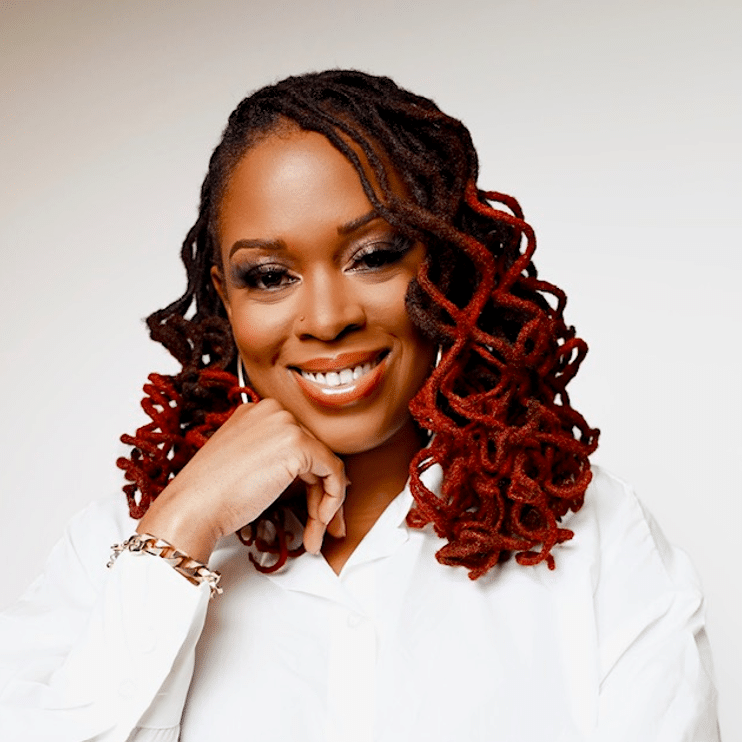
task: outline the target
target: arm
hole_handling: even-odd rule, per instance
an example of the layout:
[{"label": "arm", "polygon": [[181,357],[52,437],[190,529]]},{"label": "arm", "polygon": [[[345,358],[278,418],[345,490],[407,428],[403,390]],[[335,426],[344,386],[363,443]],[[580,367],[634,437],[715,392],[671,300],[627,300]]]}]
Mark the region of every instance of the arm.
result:
[{"label": "arm", "polygon": [[191,676],[195,645],[203,625],[208,598],[208,586],[193,586],[164,562],[148,555],[123,554],[111,571],[104,568],[110,544],[134,524],[119,509],[115,517],[110,506],[95,504],[74,519],[53,551],[42,574],[15,606],[0,617],[0,738],[17,741],[48,740],[63,742],[125,740],[156,697],[157,727],[174,729],[173,739],[177,739],[177,727]]},{"label": "arm", "polygon": [[[178,728],[193,669],[195,646],[203,626],[209,593],[208,585],[194,586],[162,560],[149,554],[123,553],[107,574],[105,567],[112,543],[128,538],[135,524],[124,515],[104,517],[94,508],[75,521],[50,558],[45,573],[0,623],[0,739],[106,742],[125,741],[136,726],[148,727],[130,739],[170,742],[178,737]],[[217,540],[253,520],[297,478],[307,483],[309,519],[303,536],[308,550],[319,551],[326,527],[342,529],[341,507],[346,485],[342,462],[272,399],[238,409],[159,496],[137,528],[163,539],[206,564]]]}]

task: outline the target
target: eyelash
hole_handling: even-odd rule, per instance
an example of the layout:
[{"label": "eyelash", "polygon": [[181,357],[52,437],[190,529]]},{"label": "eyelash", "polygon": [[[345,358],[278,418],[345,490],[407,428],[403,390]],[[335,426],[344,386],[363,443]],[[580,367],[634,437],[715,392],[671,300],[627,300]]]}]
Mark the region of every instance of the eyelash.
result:
[{"label": "eyelash", "polygon": [[387,241],[379,242],[375,242],[360,248],[352,257],[352,262],[354,266],[358,266],[362,261],[370,257],[382,259],[382,263],[375,265],[368,265],[368,260],[366,269],[359,268],[359,270],[369,272],[380,269],[386,266],[394,264],[403,258],[410,250],[413,246],[413,241],[407,237],[400,234],[395,234]]},{"label": "eyelash", "polygon": [[[375,242],[360,248],[351,258],[352,269],[364,273],[370,273],[381,270],[398,262],[407,254],[414,244],[412,240],[402,235],[397,234],[392,236],[390,240]],[[241,288],[253,289],[259,291],[273,291],[281,289],[293,283],[297,280],[284,265],[267,263],[235,270],[235,283]],[[380,261],[374,265],[374,259]]]},{"label": "eyelash", "polygon": [[[245,288],[264,291],[276,290],[292,283],[294,279],[289,274],[285,266],[277,264],[261,264],[245,269],[237,269],[235,272],[235,283],[241,288]],[[268,281],[266,284],[266,279],[276,276],[278,281]],[[284,282],[288,278],[292,280]]]}]

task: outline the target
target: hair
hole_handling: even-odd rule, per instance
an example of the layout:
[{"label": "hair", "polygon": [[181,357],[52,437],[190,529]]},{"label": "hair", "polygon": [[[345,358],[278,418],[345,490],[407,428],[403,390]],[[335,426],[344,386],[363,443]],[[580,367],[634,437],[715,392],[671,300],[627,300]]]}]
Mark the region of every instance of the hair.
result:
[{"label": "hair", "polygon": [[[221,200],[232,171],[248,149],[286,123],[324,135],[352,164],[374,209],[395,228],[426,245],[427,256],[406,294],[406,308],[415,326],[442,349],[441,360],[408,406],[413,417],[431,438],[410,463],[410,487],[415,502],[406,520],[411,527],[431,526],[447,542],[435,555],[442,564],[464,566],[473,580],[513,554],[520,565],[554,564],[552,547],[573,537],[573,531],[559,526],[562,516],[581,507],[591,475],[588,457],[597,447],[598,434],[571,405],[566,389],[587,352],[587,346],[564,321],[565,293],[539,277],[532,261],[536,239],[515,198],[477,189],[478,158],[466,126],[444,113],[430,100],[398,87],[391,79],[355,71],[331,70],[288,78],[255,92],[236,107],[211,158],[202,187],[199,216],[183,242],[181,254],[189,282],[183,296],[146,319],[152,339],[164,345],[183,368],[175,376],[150,375],[142,405],[151,422],[121,440],[133,447],[129,458],[120,458],[131,517],[140,518],[160,492],[240,403],[239,393],[256,394],[237,385],[237,353],[223,307],[210,278],[211,266],[220,264],[216,227]],[[272,565],[261,570],[276,570],[297,552],[284,520],[285,503],[275,504],[251,525],[244,543],[276,555]],[[443,468],[442,491],[436,494],[426,487],[420,475],[435,463]],[[407,197],[399,197],[390,185],[390,167],[402,183]],[[379,186],[373,185],[357,152],[362,152]]]}]

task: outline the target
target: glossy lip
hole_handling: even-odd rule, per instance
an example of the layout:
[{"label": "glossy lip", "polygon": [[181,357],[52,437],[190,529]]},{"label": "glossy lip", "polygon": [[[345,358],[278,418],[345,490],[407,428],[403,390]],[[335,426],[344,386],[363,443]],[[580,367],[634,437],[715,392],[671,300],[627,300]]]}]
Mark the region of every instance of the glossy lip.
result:
[{"label": "glossy lip", "polygon": [[346,368],[350,368],[368,363],[373,363],[379,358],[382,353],[388,353],[387,349],[382,350],[350,352],[348,353],[342,353],[332,358],[315,358],[299,364],[295,364],[291,367],[310,373],[324,373],[330,371],[338,371]]},{"label": "glossy lip", "polygon": [[[340,407],[353,404],[371,395],[380,385],[387,368],[388,352],[384,351],[386,354],[378,364],[368,373],[351,384],[340,387],[327,387],[316,384],[304,378],[296,366],[290,369],[299,386],[307,397],[312,401],[326,407]],[[379,352],[371,353],[354,353],[342,354],[331,360],[327,359],[316,359],[302,365],[301,369],[310,373],[338,370],[374,361],[380,356]]]}]

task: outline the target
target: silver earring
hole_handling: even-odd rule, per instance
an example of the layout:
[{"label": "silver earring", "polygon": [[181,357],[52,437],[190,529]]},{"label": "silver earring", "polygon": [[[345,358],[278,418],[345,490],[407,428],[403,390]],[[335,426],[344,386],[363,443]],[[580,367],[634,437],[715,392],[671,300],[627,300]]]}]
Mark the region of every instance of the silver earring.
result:
[{"label": "silver earring", "polygon": [[442,347],[440,344],[437,349],[437,351],[434,364],[434,368],[438,367],[441,361],[442,357]]},{"label": "silver earring", "polygon": [[[240,387],[246,387],[243,363],[241,358],[238,354],[237,374],[238,378],[238,383]],[[243,404],[247,404],[250,400],[246,392],[241,392],[240,395]]]}]

